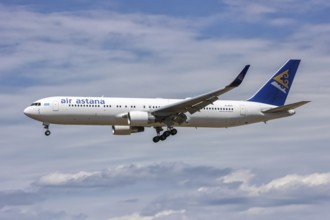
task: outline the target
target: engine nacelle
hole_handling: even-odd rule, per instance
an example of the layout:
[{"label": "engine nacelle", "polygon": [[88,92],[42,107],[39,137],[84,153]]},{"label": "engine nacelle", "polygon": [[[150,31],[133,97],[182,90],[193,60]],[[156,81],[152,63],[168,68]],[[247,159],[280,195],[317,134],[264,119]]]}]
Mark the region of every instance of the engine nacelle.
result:
[{"label": "engine nacelle", "polygon": [[149,113],[148,112],[138,111],[133,111],[128,113],[128,124],[132,126],[146,126],[151,123],[155,122],[155,117]]},{"label": "engine nacelle", "polygon": [[129,135],[133,133],[143,132],[144,131],[144,127],[132,126],[127,126],[123,125],[125,126],[115,125],[117,126],[112,126],[114,136],[115,135]]}]

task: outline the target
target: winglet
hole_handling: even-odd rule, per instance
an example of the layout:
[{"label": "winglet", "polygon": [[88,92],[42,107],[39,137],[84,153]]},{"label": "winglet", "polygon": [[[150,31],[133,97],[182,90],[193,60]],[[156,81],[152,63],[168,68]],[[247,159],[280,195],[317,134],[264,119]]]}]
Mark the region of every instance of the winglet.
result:
[{"label": "winglet", "polygon": [[240,73],[235,79],[232,83],[231,83],[226,87],[238,87],[242,82],[250,66],[251,65],[246,65]]}]

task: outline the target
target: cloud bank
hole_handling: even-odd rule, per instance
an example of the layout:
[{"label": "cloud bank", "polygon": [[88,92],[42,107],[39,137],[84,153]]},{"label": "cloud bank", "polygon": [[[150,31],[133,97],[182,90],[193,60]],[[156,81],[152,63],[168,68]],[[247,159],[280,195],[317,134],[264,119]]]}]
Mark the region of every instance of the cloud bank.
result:
[{"label": "cloud bank", "polygon": [[[56,172],[47,174],[40,177],[31,185],[33,191],[27,189],[23,191],[1,191],[1,197],[2,215],[17,209],[25,205],[36,206],[42,201],[49,202],[55,198],[67,193],[73,200],[77,200],[87,192],[98,194],[103,192],[106,196],[115,198],[118,193],[127,190],[134,193],[128,194],[125,203],[132,203],[141,208],[137,210],[132,209],[130,214],[116,215],[114,211],[116,207],[111,208],[114,216],[108,216],[109,219],[141,219],[145,220],[154,219],[194,219],[195,215],[207,212],[211,219],[215,219],[224,215],[219,210],[226,211],[226,215],[237,218],[242,215],[257,219],[263,219],[265,213],[273,213],[275,209],[285,210],[289,216],[296,215],[296,208],[309,209],[321,205],[327,205],[330,197],[330,173],[290,174],[264,182],[256,181],[259,176],[251,170],[243,169],[220,169],[216,167],[191,165],[178,162],[164,162],[146,165],[129,165],[114,167],[99,171],[80,171],[76,173],[64,173]],[[144,194],[146,190],[151,198],[146,204],[140,197]],[[53,213],[60,219],[67,219],[68,213]],[[123,205],[120,201],[122,197],[117,201],[112,203],[113,207]],[[88,216],[82,213],[77,216]],[[31,210],[25,214],[30,216]],[[41,217],[46,213],[39,213]]]}]

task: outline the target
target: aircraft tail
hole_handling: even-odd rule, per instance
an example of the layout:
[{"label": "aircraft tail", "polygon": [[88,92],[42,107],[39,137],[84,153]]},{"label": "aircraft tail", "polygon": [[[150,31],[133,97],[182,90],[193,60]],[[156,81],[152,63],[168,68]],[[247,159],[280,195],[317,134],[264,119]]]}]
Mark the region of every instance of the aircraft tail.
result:
[{"label": "aircraft tail", "polygon": [[274,105],[278,106],[282,106],[285,102],[293,81],[299,65],[301,60],[295,59],[291,59],[285,63],[283,67],[282,67],[268,80],[264,86],[259,89],[257,93],[248,100],[249,101],[257,102]]}]

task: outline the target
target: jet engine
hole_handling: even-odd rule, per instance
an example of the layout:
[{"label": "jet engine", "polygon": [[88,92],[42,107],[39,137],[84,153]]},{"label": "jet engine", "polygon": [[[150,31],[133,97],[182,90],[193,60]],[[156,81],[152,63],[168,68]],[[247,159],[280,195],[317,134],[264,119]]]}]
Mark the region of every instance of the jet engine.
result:
[{"label": "jet engine", "polygon": [[128,124],[132,126],[146,126],[151,123],[155,122],[155,117],[149,113],[148,112],[140,111],[133,111],[128,113]]},{"label": "jet engine", "polygon": [[116,125],[114,126],[112,126],[114,136],[115,135],[129,135],[133,133],[143,132],[144,131],[144,127],[134,126],[129,126],[123,125],[125,126]]}]

